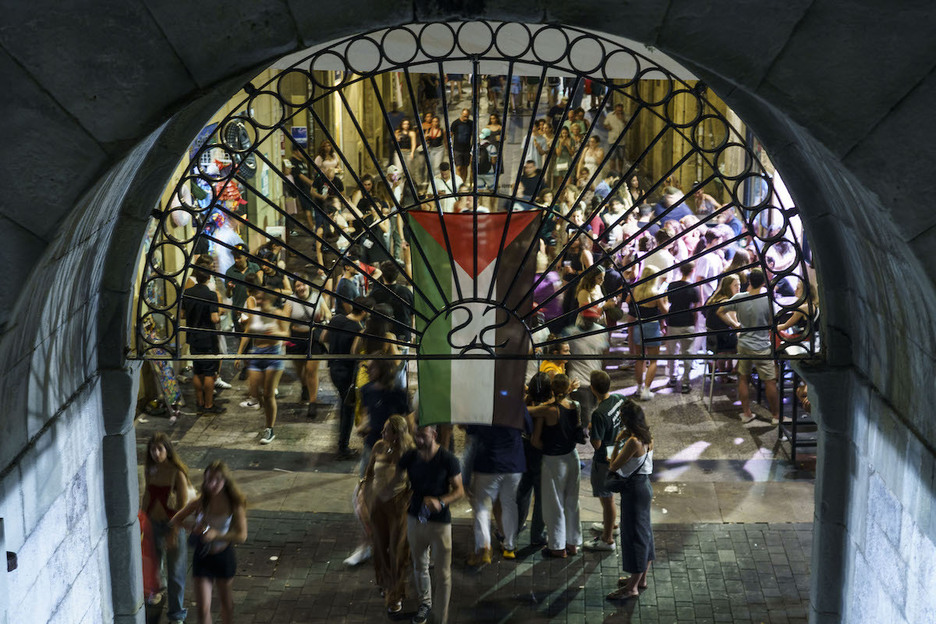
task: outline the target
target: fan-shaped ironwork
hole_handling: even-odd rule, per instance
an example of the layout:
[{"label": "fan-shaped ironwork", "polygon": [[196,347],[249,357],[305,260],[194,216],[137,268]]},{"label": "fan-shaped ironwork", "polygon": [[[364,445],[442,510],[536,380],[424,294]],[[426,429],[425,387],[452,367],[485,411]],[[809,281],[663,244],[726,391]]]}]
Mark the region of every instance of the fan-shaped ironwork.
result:
[{"label": "fan-shaped ironwork", "polygon": [[[155,214],[140,280],[133,357],[167,359],[182,358],[183,332],[291,342],[286,326],[303,325],[315,336],[327,323],[314,313],[324,296],[327,307],[355,304],[340,282],[343,270],[389,306],[366,305],[386,333],[369,337],[401,348],[392,358],[526,358],[531,349],[549,349],[570,339],[563,329],[576,325],[575,338],[614,333],[621,340],[641,325],[655,302],[694,289],[706,295],[754,268],[764,271],[773,318],[757,328],[772,331],[772,350],[766,358],[811,358],[820,353],[814,278],[807,269],[795,207],[784,205],[754,146],[710,100],[705,84],[678,78],[674,71],[623,45],[576,29],[508,23],[467,22],[403,26],[356,36],[305,56],[262,84],[248,84],[232,110],[194,149],[169,203]],[[222,291],[217,304],[227,324],[193,323],[182,310],[200,310],[189,286],[201,255],[227,256],[250,231],[266,245],[243,253],[269,277],[260,285],[230,275],[218,263],[201,266]],[[435,319],[487,315],[487,327],[522,327],[528,342],[506,349],[489,335],[450,343],[448,352],[420,348]],[[716,336],[739,332],[713,322],[688,335],[710,340],[711,352],[672,353],[669,334],[590,357],[597,359],[716,358]],[[273,211],[286,236],[276,238],[239,208],[246,195]],[[306,340],[279,358],[357,357],[323,353]],[[659,283],[677,283],[681,265],[705,265],[704,275],[667,291]],[[397,287],[371,276],[381,259],[398,271]],[[317,144],[329,143],[335,150],[319,158],[300,144],[305,131]],[[248,286],[265,304],[232,301],[226,294]],[[464,110],[470,121],[467,146],[451,136]],[[724,303],[702,297],[697,310],[708,317]],[[696,180],[679,190],[672,177],[688,167]],[[291,166],[284,166],[274,155],[298,147]],[[574,112],[582,98],[592,104],[582,124]],[[232,353],[195,354],[193,359],[235,357]],[[285,266],[279,265],[274,242],[285,248]],[[299,283],[311,290],[308,299],[295,294]],[[425,126],[418,122],[428,112],[439,119]],[[658,306],[654,318],[665,322],[671,317]],[[796,321],[788,331],[777,331],[793,314]],[[518,234],[521,225],[537,230],[531,237]],[[542,128],[558,116],[555,133]],[[410,119],[411,130],[402,130],[401,116]],[[239,318],[254,319],[241,329]],[[646,350],[663,345],[661,355]]]}]

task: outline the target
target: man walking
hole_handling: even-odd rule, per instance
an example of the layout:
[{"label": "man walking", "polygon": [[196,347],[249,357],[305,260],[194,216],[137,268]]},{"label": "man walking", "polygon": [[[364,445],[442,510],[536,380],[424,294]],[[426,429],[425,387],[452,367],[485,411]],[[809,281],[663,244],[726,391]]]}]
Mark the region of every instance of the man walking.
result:
[{"label": "man walking", "polygon": [[591,471],[591,480],[593,495],[599,498],[602,509],[603,523],[590,525],[593,530],[600,531],[601,535],[584,544],[585,549],[603,551],[615,551],[614,537],[616,514],[613,497],[614,493],[606,488],[610,462],[607,452],[614,447],[615,441],[621,426],[620,412],[625,401],[622,397],[610,394],[610,377],[605,371],[595,370],[591,373],[590,388],[598,403],[591,417],[590,437],[591,443],[595,450]]},{"label": "man walking", "polygon": [[451,135],[453,151],[454,163],[456,170],[456,175],[463,180],[467,179],[468,167],[471,157],[471,152],[475,129],[473,120],[470,117],[470,111],[466,108],[461,111],[460,117],[451,124]]},{"label": "man walking", "polygon": [[[199,330],[215,330],[220,320],[218,303],[219,295],[208,287],[208,282],[211,276],[206,269],[211,267],[198,261],[193,273],[197,284],[185,290],[182,308],[184,323],[189,328],[186,339],[192,355],[217,355],[219,350],[218,345],[218,335],[210,331]],[[195,390],[198,413],[219,414],[224,412],[225,408],[214,405],[214,388],[219,369],[219,361],[210,359],[195,359],[193,363],[193,374],[192,382]]]},{"label": "man walking", "polygon": [[[500,502],[503,532],[502,557],[510,561],[516,558],[516,540],[519,527],[517,492],[526,463],[521,431],[517,428],[495,425],[468,425],[465,431],[474,438],[474,462],[472,467],[470,488],[474,516],[475,552],[468,557],[468,566],[478,566],[491,563],[492,551],[490,528],[491,513],[495,500]],[[522,406],[527,435],[532,434],[532,424],[528,411]]]},{"label": "man walking", "polygon": [[[328,363],[331,380],[337,391],[339,402],[339,424],[338,459],[353,459],[357,453],[349,447],[350,438],[354,421],[354,402],[351,393],[357,361],[350,359],[330,359]],[[321,340],[328,345],[330,355],[350,354],[354,338],[362,332],[367,311],[372,305],[372,300],[362,297],[358,297],[353,300],[350,313],[344,314],[337,314],[328,325]]]},{"label": "man walking", "polygon": [[[464,497],[459,461],[451,452],[439,446],[436,426],[430,425],[419,428],[414,437],[416,448],[405,453],[398,462],[397,480],[404,472],[408,476],[412,492],[408,513],[408,526],[407,535],[413,564],[416,591],[420,603],[412,624],[424,624],[435,606],[438,624],[447,624],[451,589],[451,565],[452,553],[450,505]],[[436,577],[436,588],[433,596],[430,574],[430,550]]]},{"label": "man walking", "polygon": [[[771,352],[769,326],[774,322],[769,298],[764,294],[765,276],[761,269],[753,269],[749,276],[749,285],[747,291],[736,295],[718,309],[717,315],[730,326],[736,329],[747,329],[738,335],[737,353],[740,357],[754,355],[769,356]],[[742,422],[749,423],[756,417],[751,413],[750,400],[749,376],[755,367],[764,384],[771,415],[771,423],[774,427],[779,424],[779,401],[776,378],[776,366],[772,360],[751,360],[741,359],[738,363],[738,392],[743,411]],[[737,320],[733,319],[729,312],[736,312]]]}]

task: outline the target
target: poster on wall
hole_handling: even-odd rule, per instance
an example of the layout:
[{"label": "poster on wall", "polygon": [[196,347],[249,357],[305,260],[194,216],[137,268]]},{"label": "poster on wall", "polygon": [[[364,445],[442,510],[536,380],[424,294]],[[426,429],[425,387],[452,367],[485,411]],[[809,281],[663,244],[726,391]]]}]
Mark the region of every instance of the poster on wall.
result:
[{"label": "poster on wall", "polygon": [[300,145],[304,148],[308,146],[308,128],[301,126],[293,126],[291,129],[291,135],[296,143]]}]

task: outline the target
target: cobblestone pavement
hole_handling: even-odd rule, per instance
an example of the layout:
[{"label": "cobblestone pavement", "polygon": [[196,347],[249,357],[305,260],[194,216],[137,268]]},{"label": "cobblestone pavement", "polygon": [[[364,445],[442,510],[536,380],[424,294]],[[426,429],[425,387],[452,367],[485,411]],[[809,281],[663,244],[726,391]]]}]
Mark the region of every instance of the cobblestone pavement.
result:
[{"label": "cobblestone pavement", "polygon": [[[476,572],[463,563],[473,542],[468,501],[454,505],[452,622],[679,622],[807,622],[814,484],[809,462],[791,465],[785,444],[765,421],[743,426],[737,416],[732,386],[717,387],[714,410],[707,410],[696,378],[691,395],[671,394],[660,377],[655,398],[644,405],[656,442],[652,515],[658,555],[645,592],[637,599],[619,605],[604,599],[614,588],[620,572],[616,554],[586,552],[564,560],[545,559],[530,547],[527,533],[520,535],[521,556],[513,562],[500,559]],[[370,563],[349,569],[341,563],[354,548],[358,531],[350,496],[357,478],[357,462],[335,459],[337,423],[334,408],[322,408],[317,419],[308,419],[289,370],[281,383],[275,442],[265,447],[258,444],[262,413],[237,406],[244,394],[241,382],[219,394],[218,403],[229,408],[225,414],[199,417],[186,411],[173,427],[165,417],[142,415],[137,422],[139,460],[141,465],[147,437],[155,430],[167,431],[200,485],[200,469],[216,457],[227,461],[249,498],[249,538],[238,549],[238,575],[234,583],[236,622],[387,622]],[[580,500],[583,522],[600,521],[600,508],[588,485],[591,449],[580,446],[583,468]],[[319,400],[334,403],[333,389],[323,373]],[[613,374],[617,391],[630,395],[626,372]],[[403,622],[415,611],[410,582]],[[186,593],[192,622],[196,621],[190,583]],[[158,608],[151,610],[152,622],[166,622]],[[456,452],[461,449],[461,436],[456,435]],[[188,402],[192,404],[189,386],[184,386]]]},{"label": "cobblestone pavement", "polygon": [[[545,559],[536,549],[522,548],[517,561],[496,560],[477,571],[463,564],[472,540],[470,525],[458,520],[453,527],[453,593],[450,619],[454,623],[546,622],[665,622],[806,623],[809,586],[809,557],[813,528],[808,524],[664,524],[654,528],[657,558],[649,577],[649,586],[638,599],[616,604],[604,598],[615,586],[621,572],[616,553],[585,553],[563,560]],[[341,564],[355,541],[347,514],[254,511],[249,514],[249,539],[238,550],[238,576],[234,583],[236,622],[302,623],[311,622],[378,622],[388,620],[369,562],[352,569]],[[400,621],[407,621],[417,606],[410,597]],[[520,545],[529,545],[524,535]],[[192,602],[190,586],[187,601]]]}]

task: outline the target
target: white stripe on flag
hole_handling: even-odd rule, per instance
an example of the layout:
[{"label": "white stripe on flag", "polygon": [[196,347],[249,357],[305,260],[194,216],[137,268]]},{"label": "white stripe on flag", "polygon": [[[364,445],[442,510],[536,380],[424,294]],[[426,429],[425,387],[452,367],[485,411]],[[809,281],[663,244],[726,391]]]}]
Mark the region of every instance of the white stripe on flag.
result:
[{"label": "white stripe on flag", "polygon": [[[451,386],[451,400],[452,422],[471,424],[492,424],[493,418],[495,360],[477,360],[455,359],[452,363]],[[496,310],[492,309],[485,314],[485,310],[490,305],[482,302],[465,302],[460,307],[468,308],[472,314],[471,322],[451,335],[452,341],[458,348],[453,347],[453,355],[461,352],[461,346],[469,344],[480,337],[482,330],[496,322]],[[494,274],[494,263],[479,274],[476,280],[472,280],[464,270],[456,265],[456,273],[466,297],[471,296],[473,283],[477,283],[479,297],[486,297]],[[451,318],[451,327],[457,327],[467,321],[467,314],[463,311],[456,311]],[[493,340],[493,334],[487,338]]]}]

